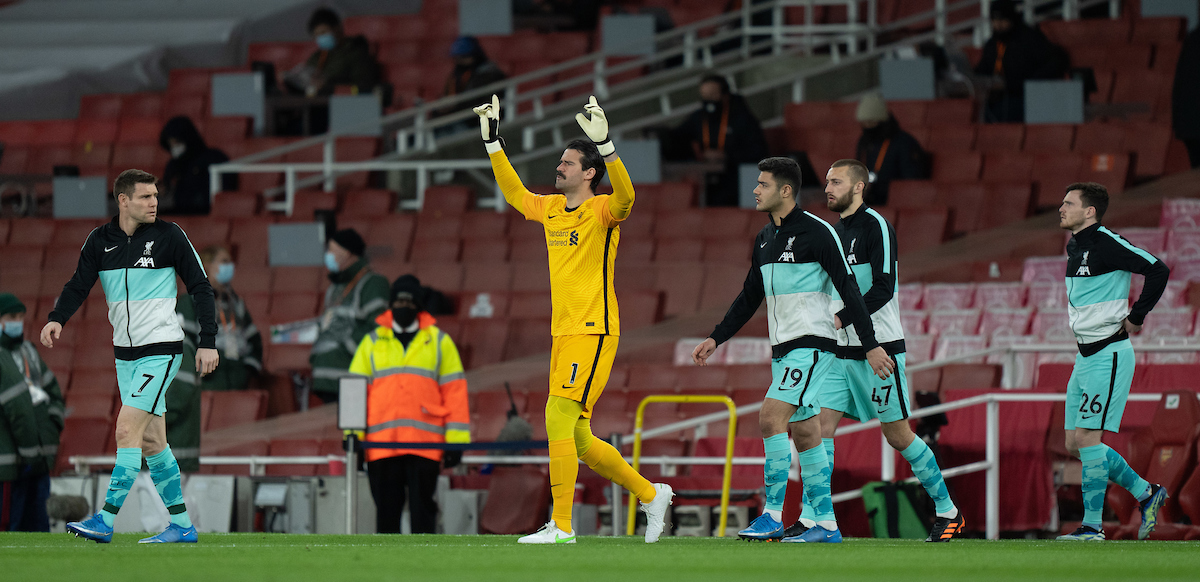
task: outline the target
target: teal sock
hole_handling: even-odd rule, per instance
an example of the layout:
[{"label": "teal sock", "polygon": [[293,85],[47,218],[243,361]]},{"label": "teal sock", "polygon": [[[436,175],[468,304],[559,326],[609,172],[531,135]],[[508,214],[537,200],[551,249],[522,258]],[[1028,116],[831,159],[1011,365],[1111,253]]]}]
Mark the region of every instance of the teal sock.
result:
[{"label": "teal sock", "polygon": [[[802,512],[800,518],[804,526],[811,527],[816,520],[816,510],[808,500],[807,490],[802,494]],[[831,475],[834,464],[834,438],[823,438],[822,440],[827,456],[828,463]]]},{"label": "teal sock", "polygon": [[183,499],[179,466],[168,445],[162,452],[146,458],[153,482],[170,515],[170,522],[184,528],[192,528],[192,523],[186,509]]},{"label": "teal sock", "polygon": [[1102,444],[1108,464],[1108,478],[1127,490],[1141,502],[1149,496],[1150,484],[1133,470],[1122,456],[1110,448]]},{"label": "teal sock", "polygon": [[799,453],[799,460],[804,490],[814,509],[814,522],[835,521],[830,484],[831,469],[827,459],[827,450],[821,445]]},{"label": "teal sock", "polygon": [[935,511],[939,516],[948,517],[953,517],[955,512],[955,506],[950,497],[940,468],[933,453],[926,443],[918,437],[906,448],[900,453],[908,461],[914,474],[921,483],[935,504]]},{"label": "teal sock", "polygon": [[116,516],[119,511],[132,487],[141,467],[141,448],[117,448],[116,463],[113,470],[105,500],[105,504],[100,513],[104,522],[108,527],[112,527]]},{"label": "teal sock", "polygon": [[765,452],[764,479],[766,497],[765,510],[770,511],[782,511],[786,492],[787,478],[791,460],[791,452],[787,433],[780,433],[764,439]]},{"label": "teal sock", "polygon": [[1097,530],[1101,529],[1105,493],[1109,476],[1109,462],[1106,454],[1107,446],[1101,444],[1079,449],[1082,466],[1082,491],[1084,510],[1083,525],[1090,526]]}]

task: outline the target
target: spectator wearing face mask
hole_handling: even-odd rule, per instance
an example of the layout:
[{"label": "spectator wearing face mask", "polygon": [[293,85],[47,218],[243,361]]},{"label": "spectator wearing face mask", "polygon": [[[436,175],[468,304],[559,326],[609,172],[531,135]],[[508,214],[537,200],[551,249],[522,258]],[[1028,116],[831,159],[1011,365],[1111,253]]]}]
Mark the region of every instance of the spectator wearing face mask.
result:
[{"label": "spectator wearing face mask", "polygon": [[856,112],[856,117],[863,131],[857,143],[855,158],[868,167],[870,182],[865,194],[866,199],[871,205],[882,206],[887,204],[889,185],[893,179],[925,179],[929,177],[928,155],[913,136],[901,129],[897,121],[890,113],[884,100],[877,94],[869,94],[861,100]]},{"label": "spectator wearing face mask", "polygon": [[310,360],[312,367],[312,394],[326,403],[337,402],[340,378],[349,376],[348,368],[361,340],[376,327],[376,318],[389,309],[389,286],[386,277],[372,271],[365,256],[366,242],[354,229],[341,229],[328,238],[325,261],[331,283],[326,292],[324,300],[324,311],[318,319],[318,334],[311,351]]},{"label": "spectator wearing face mask", "polygon": [[64,425],[64,399],[55,376],[41,358],[34,344],[24,339],[25,306],[14,294],[0,292],[0,531],[49,531],[47,504],[50,492],[50,470],[54,465],[61,432]]},{"label": "spectator wearing face mask", "polygon": [[[209,169],[211,165],[229,161],[229,157],[225,152],[207,145],[191,119],[185,116],[178,116],[167,121],[160,133],[160,146],[171,155],[160,182],[160,195],[167,199],[173,199],[172,214],[187,215],[207,215],[210,211],[210,178]],[[236,191],[238,187],[238,174],[223,174],[222,179],[222,191]]]},{"label": "spectator wearing face mask", "polygon": [[[201,379],[185,366],[177,373],[168,391],[165,418],[168,441],[182,472],[189,473],[199,471],[201,422],[200,405],[201,390],[227,391],[247,389],[252,378],[261,373],[263,346],[261,337],[243,300],[231,286],[234,273],[234,264],[229,250],[217,244],[203,249],[199,255],[215,296],[218,329],[215,348],[220,352],[220,363],[214,371]],[[197,349],[200,327],[191,295],[184,294],[177,298],[176,309],[184,333],[184,358],[194,358]]]},{"label": "spectator wearing face mask", "polygon": [[[375,318],[376,327],[359,343],[349,368],[350,373],[368,378],[368,430],[364,440],[370,442],[470,443],[470,433],[467,383],[457,347],[451,337],[436,326],[436,320],[423,309],[424,290],[416,276],[403,275],[392,284],[390,308]],[[438,506],[433,499],[441,466],[449,468],[461,463],[462,451],[443,451],[436,449],[368,449],[366,459],[371,492],[377,507],[377,533],[400,533],[401,513],[407,497],[410,511],[412,533],[435,533]]]},{"label": "spectator wearing face mask", "polygon": [[707,203],[713,206],[738,204],[738,165],[756,163],[767,156],[767,144],[761,125],[742,96],[731,93],[728,82],[721,75],[709,75],[702,78],[699,88],[701,107],[686,118],[676,131],[676,140],[686,144],[696,160],[723,165],[724,171],[710,174],[707,186]]},{"label": "spectator wearing face mask", "polygon": [[287,73],[283,80],[288,89],[308,96],[331,95],[337,86],[352,86],[357,93],[372,92],[381,81],[381,67],[372,54],[368,40],[363,35],[347,36],[344,31],[341,19],[336,12],[328,8],[320,8],[313,12],[306,28],[318,49],[303,63]]}]

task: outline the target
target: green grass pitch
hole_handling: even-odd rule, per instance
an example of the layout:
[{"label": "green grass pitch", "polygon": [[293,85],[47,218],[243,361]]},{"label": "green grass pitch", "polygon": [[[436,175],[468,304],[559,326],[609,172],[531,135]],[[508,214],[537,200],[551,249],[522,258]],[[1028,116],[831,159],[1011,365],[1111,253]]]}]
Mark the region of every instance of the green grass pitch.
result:
[{"label": "green grass pitch", "polygon": [[87,582],[148,580],[222,582],[228,580],[296,581],[319,580],[453,580],[459,582],[488,582],[496,580],[578,582],[592,580],[609,582],[807,580],[870,580],[875,582],[948,580],[1083,581],[1200,580],[1200,542],[1127,542],[1075,543],[1015,540],[996,541],[958,540],[943,545],[904,540],[849,539],[841,545],[754,543],[715,538],[666,538],[650,546],[637,537],[611,538],[588,537],[571,546],[520,546],[514,536],[370,536],[255,534],[201,534],[199,545],[138,546],[139,534],[119,534],[106,546],[64,534],[0,533],[0,581],[82,580]]}]

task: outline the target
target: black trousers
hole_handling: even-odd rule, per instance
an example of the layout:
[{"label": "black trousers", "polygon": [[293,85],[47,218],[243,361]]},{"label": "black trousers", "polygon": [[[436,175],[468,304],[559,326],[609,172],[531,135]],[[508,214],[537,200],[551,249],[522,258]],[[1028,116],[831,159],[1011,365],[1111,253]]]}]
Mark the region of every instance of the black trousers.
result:
[{"label": "black trousers", "polygon": [[412,533],[435,533],[438,507],[434,498],[438,477],[440,473],[440,462],[413,455],[404,455],[367,462],[367,469],[371,492],[376,505],[377,533],[400,533],[401,514],[407,497],[409,504]]}]

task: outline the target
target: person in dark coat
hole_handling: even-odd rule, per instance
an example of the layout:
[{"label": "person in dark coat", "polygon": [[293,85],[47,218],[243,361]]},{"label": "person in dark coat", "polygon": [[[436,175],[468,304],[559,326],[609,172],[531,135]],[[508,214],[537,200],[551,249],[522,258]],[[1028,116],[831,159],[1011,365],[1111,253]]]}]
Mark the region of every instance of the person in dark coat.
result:
[{"label": "person in dark coat", "polygon": [[992,77],[992,85],[985,104],[985,122],[991,123],[1010,122],[1020,123],[1024,121],[1024,84],[1025,80],[1048,79],[1061,79],[1066,74],[1069,62],[1065,50],[1049,41],[1039,29],[1026,25],[1013,0],[996,0],[991,4],[990,15],[993,35],[983,47],[980,60],[975,69],[976,74]]},{"label": "person in dark coat", "polygon": [[1176,137],[1185,143],[1187,149],[1191,168],[1200,167],[1200,26],[1186,35],[1176,67],[1172,96],[1172,124]]},{"label": "person in dark coat", "polygon": [[856,117],[863,130],[856,147],[856,159],[866,165],[869,171],[870,184],[866,192],[867,202],[873,206],[887,205],[890,181],[897,179],[925,179],[929,177],[928,155],[916,139],[902,129],[888,110],[886,104],[878,94],[869,94],[861,100],[856,112]]},{"label": "person in dark coat", "polygon": [[363,35],[346,36],[339,16],[332,9],[320,8],[313,13],[308,23],[308,31],[318,48],[302,65],[286,74],[285,82],[290,89],[302,92],[309,96],[333,94],[336,86],[343,85],[353,86],[359,94],[373,91],[381,80],[381,67],[372,54],[369,43]]},{"label": "person in dark coat", "polygon": [[761,125],[743,97],[732,93],[726,79],[719,75],[708,75],[702,79],[699,88],[701,108],[689,115],[676,130],[677,139],[687,145],[696,160],[723,164],[724,171],[709,177],[707,188],[707,204],[713,206],[738,205],[738,173],[740,164],[755,164],[767,156],[767,144]]},{"label": "person in dark coat", "polygon": [[[178,116],[169,120],[160,132],[160,146],[172,156],[166,165],[160,185],[163,196],[173,196],[174,202],[171,214],[190,215],[207,215],[210,211],[210,181],[209,166],[229,161],[229,157],[225,152],[207,145],[191,119],[185,116]],[[222,191],[236,191],[238,186],[238,176],[234,174],[222,174]]]}]

